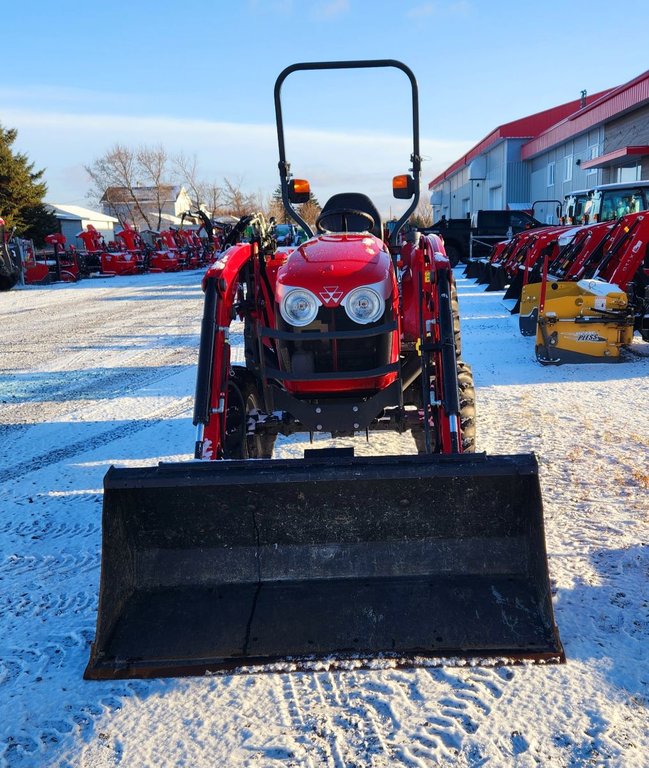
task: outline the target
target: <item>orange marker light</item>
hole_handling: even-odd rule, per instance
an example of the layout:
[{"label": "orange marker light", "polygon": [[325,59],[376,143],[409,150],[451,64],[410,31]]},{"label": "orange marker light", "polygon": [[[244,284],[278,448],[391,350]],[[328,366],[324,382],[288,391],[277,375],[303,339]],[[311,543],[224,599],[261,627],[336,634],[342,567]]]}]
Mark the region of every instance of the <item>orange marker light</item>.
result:
[{"label": "orange marker light", "polygon": [[293,179],[293,188],[295,193],[300,194],[310,194],[310,185],[308,180],[300,179]]},{"label": "orange marker light", "polygon": [[393,196],[398,199],[408,199],[412,197],[415,192],[414,185],[414,180],[408,174],[404,174],[393,177],[393,181],[392,185],[393,189]]}]

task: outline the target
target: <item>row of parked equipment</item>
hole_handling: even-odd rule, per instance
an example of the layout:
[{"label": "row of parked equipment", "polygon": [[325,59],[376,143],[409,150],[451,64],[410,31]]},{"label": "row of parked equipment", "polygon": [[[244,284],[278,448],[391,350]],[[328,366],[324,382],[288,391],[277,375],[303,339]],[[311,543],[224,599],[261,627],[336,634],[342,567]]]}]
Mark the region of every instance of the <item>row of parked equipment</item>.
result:
[{"label": "row of parked equipment", "polygon": [[[75,236],[84,243],[82,249],[68,244],[62,232],[46,235],[45,242],[52,249],[36,250],[32,241],[6,234],[0,218],[0,290],[10,290],[18,281],[30,285],[41,285],[56,282],[74,282],[85,277],[108,277],[139,274],[147,272],[174,272],[182,270],[204,268],[214,261],[215,255],[241,239],[247,239],[250,234],[235,226],[239,220],[233,217],[224,217],[220,220],[212,221],[202,211],[188,215],[202,220],[201,229],[180,227],[155,232],[151,231],[140,232],[127,224],[115,234],[115,240],[106,243],[103,234],[90,225]],[[272,235],[278,246],[293,246],[303,239],[295,226],[273,223]],[[205,234],[203,238],[198,234],[202,229]]]},{"label": "row of parked equipment", "polygon": [[73,246],[66,247],[66,237],[60,233],[49,234],[44,240],[54,249],[51,253],[37,255],[32,247],[24,249],[23,260],[24,281],[28,284],[44,284],[52,282],[74,282],[83,277],[94,275],[108,276],[137,274],[147,272],[172,272],[184,269],[196,269],[205,266],[212,260],[213,248],[209,243],[204,243],[195,231],[187,229],[165,230],[158,233],[153,244],[147,243],[138,231],[127,225],[116,234],[116,241],[106,243],[101,233],[90,225],[76,236],[84,243],[84,249],[78,249]]},{"label": "row of parked equipment", "polygon": [[518,313],[520,331],[525,336],[536,336],[536,359],[543,364],[618,361],[623,347],[631,343],[635,330],[649,342],[649,212],[642,211],[625,215],[616,220],[582,226],[552,226],[530,229],[496,245],[489,257],[471,261],[467,265],[465,274],[486,285],[487,290],[506,290],[504,297],[513,315]]}]

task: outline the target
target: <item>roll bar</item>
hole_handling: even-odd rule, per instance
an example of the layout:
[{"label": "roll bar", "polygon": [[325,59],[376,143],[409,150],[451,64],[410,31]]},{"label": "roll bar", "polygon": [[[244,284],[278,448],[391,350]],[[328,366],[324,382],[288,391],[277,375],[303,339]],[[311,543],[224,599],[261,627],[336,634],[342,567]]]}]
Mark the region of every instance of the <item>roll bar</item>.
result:
[{"label": "roll bar", "polygon": [[279,152],[279,169],[282,193],[282,200],[287,213],[312,237],[313,231],[290,203],[288,185],[291,170],[286,158],[281,99],[281,88],[286,78],[292,73],[298,71],[345,69],[378,68],[392,67],[403,71],[410,80],[412,96],[413,151],[410,158],[415,189],[414,197],[406,212],[402,215],[390,236],[390,241],[394,246],[399,232],[418,205],[420,194],[421,159],[419,145],[419,121],[418,88],[414,74],[406,65],[399,61],[391,59],[372,60],[313,62],[296,63],[284,69],[277,78],[274,89],[274,96]]}]

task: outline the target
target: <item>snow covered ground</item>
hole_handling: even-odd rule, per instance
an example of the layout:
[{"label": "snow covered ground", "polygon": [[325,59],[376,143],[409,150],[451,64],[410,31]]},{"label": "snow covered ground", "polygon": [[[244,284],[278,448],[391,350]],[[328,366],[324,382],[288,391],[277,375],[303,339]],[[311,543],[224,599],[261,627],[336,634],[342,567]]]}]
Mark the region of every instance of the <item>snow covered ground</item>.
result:
[{"label": "snow covered ground", "polygon": [[[518,335],[517,322],[499,304],[501,296],[459,279],[465,359],[473,365],[478,395],[478,449],[493,453],[536,452],[539,457],[556,617],[568,659],[566,666],[441,666],[353,668],[270,672],[163,681],[83,682],[82,677],[95,627],[100,555],[101,480],[109,464],[138,465],[189,458],[194,438],[191,413],[201,308],[200,273],[151,275],[44,288],[17,289],[0,297],[1,339],[0,402],[0,764],[4,766],[129,766],[336,766],[648,766],[649,760],[649,419],[646,398],[649,347],[636,338],[635,353],[624,364],[541,368],[533,359],[533,342]],[[359,453],[413,451],[412,439],[381,435]],[[278,448],[279,455],[298,455],[301,447],[285,439]]]}]

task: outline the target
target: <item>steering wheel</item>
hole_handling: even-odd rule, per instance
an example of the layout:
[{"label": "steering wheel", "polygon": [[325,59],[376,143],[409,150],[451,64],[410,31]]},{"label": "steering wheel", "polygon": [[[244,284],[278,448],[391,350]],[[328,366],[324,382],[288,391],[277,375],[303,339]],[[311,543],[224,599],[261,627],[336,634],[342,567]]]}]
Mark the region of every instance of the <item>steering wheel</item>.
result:
[{"label": "steering wheel", "polygon": [[335,216],[342,216],[343,231],[348,232],[347,216],[353,215],[361,217],[367,221],[368,225],[363,231],[371,231],[375,226],[375,220],[371,215],[364,211],[351,208],[340,208],[327,211],[323,211],[316,220],[315,224],[318,232],[328,234],[333,231],[327,229],[322,225],[322,221]]}]

